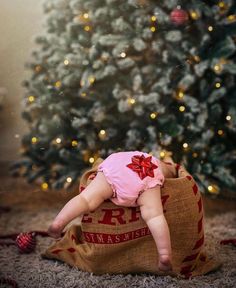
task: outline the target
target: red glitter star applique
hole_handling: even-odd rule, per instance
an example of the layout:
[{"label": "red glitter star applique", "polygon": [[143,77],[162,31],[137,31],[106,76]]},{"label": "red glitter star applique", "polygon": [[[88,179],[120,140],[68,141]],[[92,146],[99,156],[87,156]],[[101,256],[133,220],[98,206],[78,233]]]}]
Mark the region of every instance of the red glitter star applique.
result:
[{"label": "red glitter star applique", "polygon": [[144,158],[146,157],[144,155],[138,156],[140,155],[136,155],[132,157],[132,163],[131,163],[127,165],[126,166],[134,171],[134,172],[138,173],[139,177],[143,180],[144,178],[148,176],[153,178],[154,176],[154,169],[158,168],[159,167],[151,162],[152,156]]}]

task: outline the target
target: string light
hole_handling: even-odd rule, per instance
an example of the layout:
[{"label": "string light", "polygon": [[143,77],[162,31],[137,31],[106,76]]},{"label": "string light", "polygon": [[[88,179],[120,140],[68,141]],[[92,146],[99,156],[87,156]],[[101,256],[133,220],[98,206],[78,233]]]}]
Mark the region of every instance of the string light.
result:
[{"label": "string light", "polygon": [[149,29],[153,32],[157,31],[156,30],[156,27],[153,26]]},{"label": "string light", "polygon": [[221,86],[221,84],[222,83],[219,82],[215,83],[215,87],[218,88],[222,87]]},{"label": "string light", "polygon": [[94,76],[90,76],[89,79],[90,84],[93,84],[95,81],[95,77]]},{"label": "string light", "polygon": [[89,14],[88,13],[84,13],[83,16],[86,20],[87,19],[89,18]]},{"label": "string light", "polygon": [[151,16],[151,21],[155,22],[157,20],[156,16],[152,15],[154,16]]},{"label": "string light", "polygon": [[215,64],[213,70],[214,68],[214,70],[216,73],[221,71],[222,67],[220,64]]},{"label": "string light", "polygon": [[198,55],[194,55],[193,57],[195,61],[196,62],[200,62],[201,60],[199,56]]},{"label": "string light", "polygon": [[57,81],[56,83],[55,81],[55,86],[56,88],[60,88],[62,84],[61,81]]},{"label": "string light", "polygon": [[229,15],[227,18],[229,22],[232,22],[236,20],[236,15]]},{"label": "string light", "polygon": [[78,145],[78,141],[74,140],[71,142],[72,147],[76,147]]},{"label": "string light", "polygon": [[34,103],[35,97],[31,95],[31,96],[28,97],[28,102],[32,103],[33,101]]},{"label": "string light", "polygon": [[197,156],[199,155],[195,152],[191,155],[195,158],[199,157]]},{"label": "string light", "polygon": [[208,191],[211,193],[218,194],[219,193],[219,189],[217,185],[209,185],[208,187]]},{"label": "string light", "polygon": [[32,137],[31,141],[33,145],[34,144],[38,142],[38,138],[36,137]]},{"label": "string light", "polygon": [[99,134],[99,138],[102,140],[104,140],[106,137],[106,131],[104,130],[100,130]]},{"label": "string light", "polygon": [[89,163],[93,164],[95,160],[94,157],[90,157],[89,159]]},{"label": "string light", "polygon": [[124,52],[123,51],[120,55],[120,57],[125,58],[126,57],[126,53]]},{"label": "string light", "polygon": [[211,32],[213,31],[213,26],[208,26],[208,31]]},{"label": "string light", "polygon": [[134,103],[135,105],[135,101],[136,102],[134,98],[129,98],[128,100],[129,104],[133,105]]},{"label": "string light", "polygon": [[231,116],[229,115],[227,115],[226,118],[227,121],[230,121],[231,120]]},{"label": "string light", "polygon": [[157,115],[157,114],[158,113],[154,112],[150,114],[150,118],[152,119],[156,119]]},{"label": "string light", "polygon": [[188,144],[187,143],[183,143],[183,148],[187,149],[188,148]]},{"label": "string light", "polygon": [[56,138],[55,142],[58,144],[60,144],[62,142],[61,138]]},{"label": "string light", "polygon": [[83,97],[85,97],[87,94],[84,92],[83,91],[80,95]]},{"label": "string light", "polygon": [[199,18],[199,14],[195,11],[194,10],[190,10],[190,15],[193,20],[197,20]]},{"label": "string light", "polygon": [[41,184],[41,187],[43,190],[47,190],[48,188],[48,183],[45,182]]},{"label": "string light", "polygon": [[91,27],[88,25],[87,24],[84,28],[85,31],[87,32],[91,30]]},{"label": "string light", "polygon": [[219,129],[217,132],[219,136],[220,134],[220,136],[224,134],[223,130]]},{"label": "string light", "polygon": [[72,181],[72,178],[71,177],[67,177],[66,181],[69,183],[73,182]]},{"label": "string light", "polygon": [[161,151],[160,153],[160,157],[163,159],[164,158],[166,154],[165,151]]},{"label": "string light", "polygon": [[184,93],[183,90],[179,90],[177,94],[177,98],[182,99],[184,97]]},{"label": "string light", "polygon": [[68,65],[69,64],[69,60],[65,59],[64,61],[64,65]]},{"label": "string light", "polygon": [[180,106],[179,109],[180,112],[184,112],[185,110],[185,106]]}]

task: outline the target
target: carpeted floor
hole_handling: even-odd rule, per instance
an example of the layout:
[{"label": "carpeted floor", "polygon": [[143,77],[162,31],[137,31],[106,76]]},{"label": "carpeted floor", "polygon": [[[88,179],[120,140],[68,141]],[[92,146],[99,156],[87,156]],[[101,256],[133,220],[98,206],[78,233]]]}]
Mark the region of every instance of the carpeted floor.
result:
[{"label": "carpeted floor", "polygon": [[[235,204],[229,201],[224,205],[222,201],[214,200],[209,202],[206,198],[204,201],[207,216],[205,221],[206,239],[207,249],[210,254],[222,261],[223,265],[221,269],[215,272],[204,276],[196,277],[190,280],[182,280],[169,277],[159,277],[151,275],[108,275],[98,276],[80,271],[56,260],[50,260],[41,258],[40,254],[54,241],[49,238],[43,238],[37,235],[37,242],[36,251],[30,254],[20,254],[15,246],[0,246],[0,278],[3,277],[11,278],[17,282],[20,288],[27,287],[33,288],[74,287],[84,288],[95,287],[103,288],[107,287],[111,288],[120,287],[157,287],[184,288],[199,287],[204,288],[212,287],[227,288],[236,287],[236,247],[229,245],[219,245],[219,240],[230,238],[236,238],[236,221]],[[35,230],[46,230],[52,220],[64,203],[73,196],[74,192],[70,194],[40,191],[32,185],[22,182],[22,180],[12,179],[5,175],[0,176],[0,206],[6,206],[11,207],[11,211],[5,211],[0,209],[0,235]],[[0,284],[0,287],[11,287],[10,285]]]},{"label": "carpeted floor", "polygon": [[[206,230],[207,246],[210,254],[214,255],[223,262],[223,266],[219,271],[203,276],[194,278],[191,280],[181,280],[169,277],[161,277],[146,275],[110,275],[96,276],[89,273],[82,272],[63,263],[53,260],[42,259],[40,255],[53,240],[37,236],[38,244],[35,252],[31,254],[20,254],[15,246],[4,247],[0,247],[0,277],[8,277],[17,281],[19,287],[41,288],[64,287],[113,287],[182,287],[216,287],[223,288],[236,287],[236,248],[231,246],[222,246],[218,244],[220,239],[233,238],[236,234],[236,215],[232,212],[219,215],[206,219],[205,226]],[[49,211],[45,210],[39,213],[19,211],[16,210],[11,212],[9,218],[9,213],[3,213],[0,217],[0,232],[4,231],[8,233],[12,233],[18,231],[45,230],[58,210],[56,209]],[[6,285],[0,285],[0,287],[11,287]]]}]

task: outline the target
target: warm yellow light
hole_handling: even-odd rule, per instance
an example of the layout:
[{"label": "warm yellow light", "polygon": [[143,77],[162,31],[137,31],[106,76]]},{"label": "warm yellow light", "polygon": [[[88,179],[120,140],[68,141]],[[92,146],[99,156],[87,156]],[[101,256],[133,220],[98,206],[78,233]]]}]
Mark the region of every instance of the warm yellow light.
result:
[{"label": "warm yellow light", "polygon": [[83,16],[86,20],[87,19],[89,18],[89,14],[88,13],[84,13]]},{"label": "warm yellow light", "polygon": [[56,138],[56,140],[55,140],[57,144],[60,144],[62,140],[60,139],[62,138]]},{"label": "warm yellow light", "polygon": [[83,97],[85,97],[87,94],[84,92],[83,91],[80,95]]},{"label": "warm yellow light", "polygon": [[220,129],[217,131],[218,135],[223,135],[224,131],[223,133],[223,130]]},{"label": "warm yellow light", "polygon": [[91,27],[87,25],[84,27],[84,30],[88,32],[89,31],[91,30]]},{"label": "warm yellow light", "polygon": [[218,64],[217,63],[214,67],[215,72],[219,72],[221,70],[221,66]]},{"label": "warm yellow light", "polygon": [[43,190],[47,190],[48,188],[48,183],[45,182],[41,184],[41,187]]},{"label": "warm yellow light", "polygon": [[94,76],[90,76],[89,79],[90,84],[93,84],[95,81],[95,77]]},{"label": "warm yellow light", "polygon": [[152,20],[153,22],[157,20],[156,16],[153,15],[151,18],[151,22]]},{"label": "warm yellow light", "polygon": [[55,81],[55,86],[56,88],[60,88],[62,84],[61,81],[57,81],[56,83]]},{"label": "warm yellow light", "polygon": [[164,158],[166,154],[165,151],[161,151],[160,153],[160,157],[163,158]]},{"label": "warm yellow light", "polygon": [[69,63],[69,62],[66,58],[64,61],[64,65],[68,65]]},{"label": "warm yellow light", "polygon": [[213,31],[213,26],[208,26],[208,31],[211,32]]},{"label": "warm yellow light", "polygon": [[226,6],[225,2],[222,1],[218,3],[218,5],[220,8],[224,8]]},{"label": "warm yellow light", "polygon": [[155,119],[157,117],[157,113],[155,112],[154,112],[150,114],[150,118],[153,119]]},{"label": "warm yellow light", "polygon": [[38,138],[36,137],[32,137],[31,141],[33,145],[34,144],[38,142]]},{"label": "warm yellow light", "polygon": [[153,26],[149,29],[153,32],[157,31],[155,30],[157,29]]},{"label": "warm yellow light", "polygon": [[221,86],[221,84],[222,83],[219,82],[215,83],[215,87],[218,88],[222,87]]},{"label": "warm yellow light", "polygon": [[106,131],[104,130],[100,130],[99,134],[102,135],[102,136],[106,134]]},{"label": "warm yellow light", "polygon": [[208,186],[208,191],[212,192],[213,190],[213,186],[211,185]]},{"label": "warm yellow light", "polygon": [[235,21],[236,19],[236,15],[230,15],[227,17],[228,21]]},{"label": "warm yellow light", "polygon": [[187,143],[183,143],[183,148],[188,148],[188,144]]},{"label": "warm yellow light", "polygon": [[181,98],[180,99],[184,97],[184,92],[181,90],[180,90],[177,95],[179,97],[177,98]]},{"label": "warm yellow light", "polygon": [[231,120],[231,116],[229,115],[227,115],[226,118],[227,121],[230,121]]},{"label": "warm yellow light", "polygon": [[185,106],[180,106],[179,109],[180,112],[184,112],[185,110]]},{"label": "warm yellow light", "polygon": [[198,154],[195,152],[191,155],[195,158],[197,158]]},{"label": "warm yellow light", "polygon": [[89,159],[89,163],[92,163],[90,164],[94,163],[95,160],[94,157],[90,157]]},{"label": "warm yellow light", "polygon": [[200,58],[198,55],[194,55],[193,57],[196,62],[200,62],[201,59]]},{"label": "warm yellow light", "polygon": [[76,147],[78,145],[78,141],[74,140],[71,142],[71,143],[73,147]]},{"label": "warm yellow light", "polygon": [[132,105],[136,103],[134,102],[136,102],[134,98],[130,98],[129,100],[128,98],[128,102]]},{"label": "warm yellow light", "polygon": [[126,57],[126,53],[124,52],[123,51],[120,55],[120,57],[125,58]]},{"label": "warm yellow light", "polygon": [[67,177],[66,181],[69,183],[73,182],[72,181],[72,178],[71,177]]},{"label": "warm yellow light", "polygon": [[33,102],[35,99],[35,97],[33,96],[29,96],[28,99],[29,102]]},{"label": "warm yellow light", "polygon": [[197,20],[199,18],[199,14],[195,11],[192,10],[190,13],[190,15],[193,20]]},{"label": "warm yellow light", "polygon": [[219,189],[217,185],[209,185],[208,187],[208,191],[211,193],[218,194],[219,193]]}]

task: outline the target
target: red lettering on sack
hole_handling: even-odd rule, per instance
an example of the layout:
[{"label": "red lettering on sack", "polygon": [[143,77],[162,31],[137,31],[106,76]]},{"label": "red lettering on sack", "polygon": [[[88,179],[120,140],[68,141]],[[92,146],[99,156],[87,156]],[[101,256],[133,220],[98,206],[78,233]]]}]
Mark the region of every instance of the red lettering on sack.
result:
[{"label": "red lettering on sack", "polygon": [[149,229],[147,228],[149,227],[145,227],[140,229],[120,234],[111,234],[99,233],[95,233],[87,232],[83,231],[83,235],[85,239],[85,241],[89,243],[102,244],[116,244],[132,240],[139,238],[144,237],[151,234]]},{"label": "red lettering on sack", "polygon": [[[118,223],[115,223],[118,222],[120,224],[126,224],[126,221],[122,218],[123,214],[124,216],[125,210],[121,208],[116,208],[118,209],[102,209],[100,210],[104,212],[104,215],[103,219],[98,221],[98,223],[103,224],[111,225],[115,225]],[[113,221],[112,222],[112,218],[114,218],[116,219],[116,222]]]},{"label": "red lettering on sack", "polygon": [[130,218],[129,222],[135,222],[139,220],[141,218],[139,217],[141,214],[140,207],[133,207],[129,208],[131,211],[131,220]]},{"label": "red lettering on sack", "polygon": [[82,223],[92,223],[92,218],[88,216],[90,215],[88,214],[84,214],[82,219]]}]

